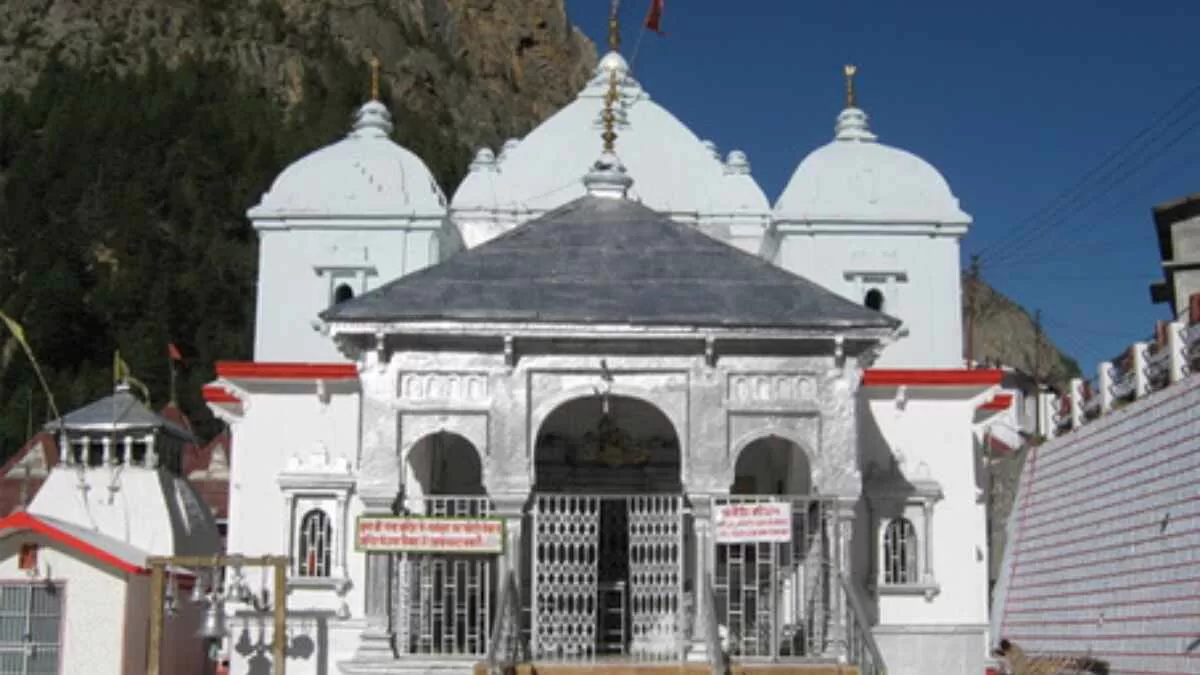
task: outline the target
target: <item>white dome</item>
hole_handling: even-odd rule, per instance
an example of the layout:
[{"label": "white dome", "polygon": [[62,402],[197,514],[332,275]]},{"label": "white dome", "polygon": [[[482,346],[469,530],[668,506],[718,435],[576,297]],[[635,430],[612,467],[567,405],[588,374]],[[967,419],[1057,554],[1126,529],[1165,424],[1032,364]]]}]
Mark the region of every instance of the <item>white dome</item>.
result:
[{"label": "white dome", "polygon": [[848,108],[839,114],[834,141],[813,151],[800,163],[775,206],[775,218],[784,221],[796,221],[969,224],[972,220],[960,207],[947,182],[933,166],[911,153],[876,142],[876,137],[868,130],[866,113],[856,108]]},{"label": "white dome", "polygon": [[[452,199],[451,206],[456,212],[487,208],[518,212],[537,212],[552,209],[585,194],[583,180],[602,148],[602,112],[613,72],[620,79],[615,131],[618,135],[614,149],[633,180],[630,196],[657,210],[678,214],[707,214],[713,211],[713,199],[720,194],[725,172],[722,162],[693,132],[651,98],[628,73],[628,65],[619,53],[608,53],[600,62],[595,76],[575,100],[517,142],[506,143],[495,170],[476,162]],[[750,206],[768,214],[770,205],[764,195],[759,203]],[[744,181],[754,182],[747,174]]]},{"label": "white dome", "polygon": [[353,130],[345,139],[315,151],[294,162],[280,174],[258,204],[247,213],[250,218],[376,216],[440,217],[445,215],[446,199],[429,169],[417,155],[395,143],[388,136],[392,129],[391,117],[385,106],[377,101],[370,101],[358,110]]},{"label": "white dome", "polygon": [[[746,153],[740,150],[732,150],[723,164],[723,175],[719,182],[720,188],[711,197],[712,201],[711,208],[717,214],[723,215],[744,214],[763,214],[767,211],[769,202],[764,192],[750,174],[750,164]],[[716,151],[714,145],[712,151]]]}]

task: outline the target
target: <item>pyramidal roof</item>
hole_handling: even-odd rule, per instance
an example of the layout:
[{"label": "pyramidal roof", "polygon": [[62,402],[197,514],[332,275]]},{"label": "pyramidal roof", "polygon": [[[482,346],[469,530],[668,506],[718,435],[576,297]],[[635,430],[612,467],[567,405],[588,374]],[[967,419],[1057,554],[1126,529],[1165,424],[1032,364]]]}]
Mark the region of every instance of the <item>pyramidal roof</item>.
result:
[{"label": "pyramidal roof", "polygon": [[587,195],[486,243],[325,310],[321,319],[331,322],[443,321],[478,322],[519,322],[741,328],[839,329],[896,327],[900,321],[847,300],[810,281],[721,242],[633,201]]},{"label": "pyramidal roof", "polygon": [[45,426],[50,430],[109,432],[135,430],[160,430],[183,441],[195,442],[195,438],[187,429],[151,411],[126,388],[120,387],[111,395],[95,401],[65,415],[60,420],[54,420]]}]

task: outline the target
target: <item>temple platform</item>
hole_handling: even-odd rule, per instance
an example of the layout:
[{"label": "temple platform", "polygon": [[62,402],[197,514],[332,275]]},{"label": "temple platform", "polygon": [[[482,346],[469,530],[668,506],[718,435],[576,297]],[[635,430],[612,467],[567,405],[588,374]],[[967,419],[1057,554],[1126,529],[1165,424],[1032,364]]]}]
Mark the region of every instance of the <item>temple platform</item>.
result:
[{"label": "temple platform", "polygon": [[[601,660],[585,664],[523,664],[507,670],[506,675],[711,675],[711,664],[705,663],[650,664],[644,663],[634,663],[619,660]],[[856,666],[821,663],[794,663],[790,664],[732,664],[726,672],[730,675],[858,675],[860,671]],[[474,675],[489,675],[487,665],[482,663],[476,666]]]}]

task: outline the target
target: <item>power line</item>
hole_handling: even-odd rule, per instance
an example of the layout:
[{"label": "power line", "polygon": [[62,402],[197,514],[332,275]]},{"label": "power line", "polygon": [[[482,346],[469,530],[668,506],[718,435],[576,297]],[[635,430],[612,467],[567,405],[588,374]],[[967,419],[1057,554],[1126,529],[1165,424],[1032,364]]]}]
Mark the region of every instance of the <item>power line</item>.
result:
[{"label": "power line", "polygon": [[[1007,253],[994,258],[993,262],[999,263],[1003,260],[1021,256],[1020,247],[1027,245],[1043,236],[1053,228],[1066,222],[1095,206],[1097,202],[1093,202],[1090,206],[1085,206],[1081,209],[1068,211],[1056,219],[1043,221],[1040,227],[1033,230],[1023,239],[1017,239],[1009,245]],[[1161,158],[1162,154],[1183,140],[1200,126],[1200,118],[1151,154],[1143,161],[1124,173],[1116,176],[1098,189],[1109,190],[1128,180],[1153,162]],[[1088,194],[1081,194],[1065,207],[1069,207],[1092,196]],[[1115,168],[1120,168],[1134,159],[1129,157]]]},{"label": "power line", "polygon": [[[1186,106],[1190,100],[1200,92],[1200,83],[1189,90],[1165,111],[1159,115],[1147,126],[1139,131],[1130,139],[1110,153],[1072,185],[1026,219],[1004,237],[981,250],[978,254],[984,258],[990,257],[991,251],[1015,239],[1020,240],[1027,230],[1036,229],[1040,219],[1077,200],[1080,192],[1086,190],[1095,177],[1104,170],[1115,160],[1139,143],[1144,138],[1156,132],[1165,121],[1175,116],[1179,116],[1180,110]],[[1178,123],[1178,118],[1166,126],[1173,126]],[[1193,111],[1184,109],[1184,117]]]}]

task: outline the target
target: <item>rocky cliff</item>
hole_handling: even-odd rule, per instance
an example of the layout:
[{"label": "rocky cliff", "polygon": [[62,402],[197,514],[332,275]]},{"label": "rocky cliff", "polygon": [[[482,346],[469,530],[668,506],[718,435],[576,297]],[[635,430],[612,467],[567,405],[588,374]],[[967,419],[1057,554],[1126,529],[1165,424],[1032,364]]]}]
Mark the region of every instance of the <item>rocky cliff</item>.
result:
[{"label": "rocky cliff", "polygon": [[[218,358],[245,358],[250,351],[257,242],[244,216],[282,166],[345,133],[349,114],[370,91],[369,57],[381,61],[381,89],[399,120],[395,138],[424,158],[450,193],[467,166],[471,148],[523,134],[572,98],[593,69],[597,50],[567,19],[562,0],[8,0],[0,4],[0,309],[22,322],[64,411],[92,399],[111,386],[112,353],[117,349],[160,400],[172,381],[164,350],[170,341],[186,356],[177,380],[179,403],[211,434],[199,393]],[[980,353],[1032,371],[1066,362],[1051,345],[1029,353],[1036,333],[1026,312],[985,287],[968,285],[968,297],[978,299],[977,343]],[[35,377],[9,336],[0,334],[0,459],[13,449],[48,412]]]},{"label": "rocky cliff", "polygon": [[188,58],[224,61],[247,82],[290,107],[306,96],[306,82],[313,78],[328,80],[335,75],[322,58],[331,50],[361,67],[361,90],[366,94],[369,78],[366,62],[372,55],[382,62],[381,77],[396,110],[419,111],[440,121],[444,130],[469,147],[523,132],[571,99],[588,76],[597,58],[594,46],[568,21],[562,0],[106,0],[7,0],[0,4],[0,90],[28,91],[53,57],[67,64],[123,72],[144,70],[155,56],[171,67]]}]

